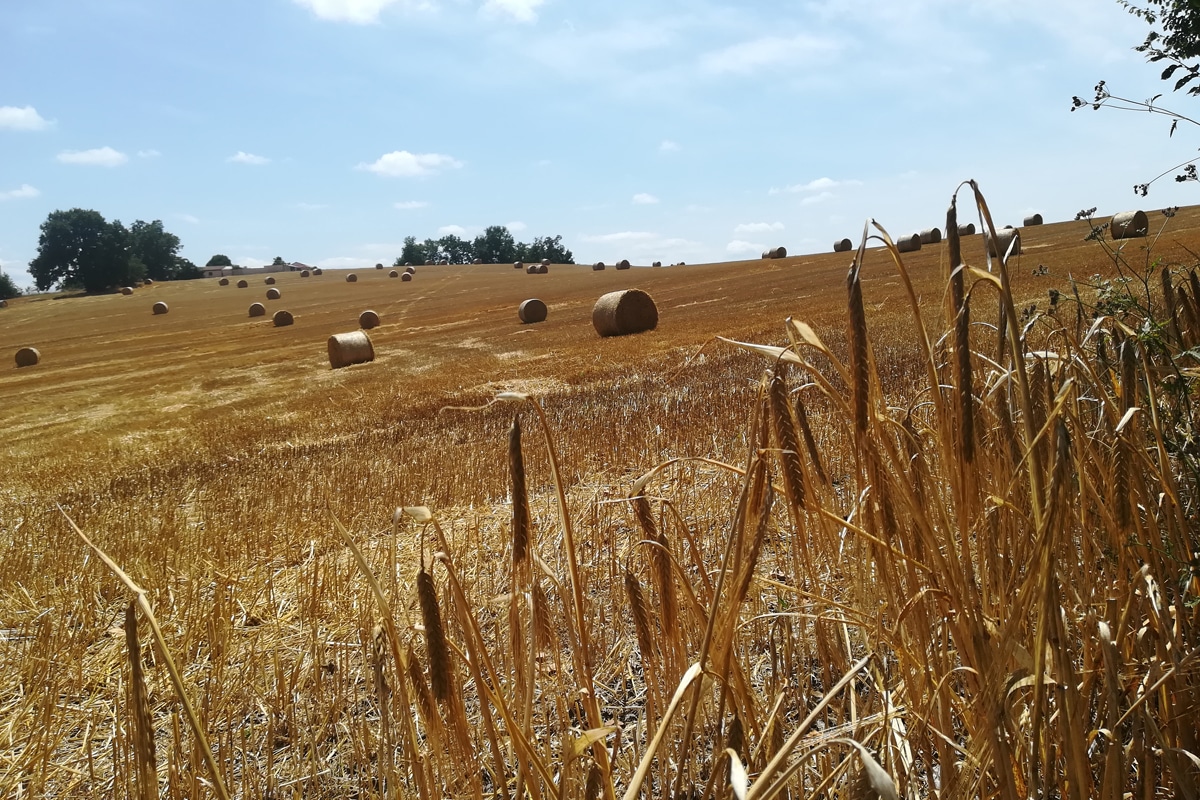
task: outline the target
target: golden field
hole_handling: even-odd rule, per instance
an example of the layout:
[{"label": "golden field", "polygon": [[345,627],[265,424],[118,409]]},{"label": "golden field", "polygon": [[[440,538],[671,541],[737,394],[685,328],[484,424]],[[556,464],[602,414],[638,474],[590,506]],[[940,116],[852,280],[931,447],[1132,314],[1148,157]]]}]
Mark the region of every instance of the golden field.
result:
[{"label": "golden field", "polygon": [[[561,264],[538,276],[503,265],[419,267],[411,283],[374,269],[274,276],[283,298],[268,301],[262,274],[244,290],[209,279],[141,287],[131,296],[21,297],[0,315],[0,499],[0,796],[511,797],[906,796],[1194,796],[1200,784],[1197,599],[1191,552],[1198,544],[1196,475],[1166,440],[1196,423],[1189,394],[1159,395],[1166,355],[1110,319],[1093,320],[1091,275],[1114,276],[1117,265],[1083,220],[1023,228],[1023,252],[1009,263],[1003,287],[970,275],[970,317],[956,328],[948,242],[902,256],[871,242],[848,295],[849,253],[622,271]],[[1152,308],[1164,315],[1160,268],[1195,302],[1185,269],[1200,260],[1200,206],[1151,217],[1151,238],[1125,242],[1123,267],[1151,275]],[[656,298],[660,323],[653,332],[602,340],[591,327],[591,306],[602,293],[636,286]],[[331,371],[324,344],[373,308],[375,362]],[[1168,357],[1187,383],[1200,322],[1179,313]],[[133,593],[72,528],[72,522],[145,593],[136,612]],[[793,349],[785,366],[715,337]],[[534,296],[550,307],[545,323],[520,325],[516,306]],[[963,261],[986,270],[982,235],[962,238]],[[15,369],[10,354],[29,344],[42,352],[39,366]],[[283,308],[296,324],[275,329],[269,315]],[[268,316],[248,318],[250,302],[265,303]],[[1070,276],[1088,310],[1077,313]]]}]

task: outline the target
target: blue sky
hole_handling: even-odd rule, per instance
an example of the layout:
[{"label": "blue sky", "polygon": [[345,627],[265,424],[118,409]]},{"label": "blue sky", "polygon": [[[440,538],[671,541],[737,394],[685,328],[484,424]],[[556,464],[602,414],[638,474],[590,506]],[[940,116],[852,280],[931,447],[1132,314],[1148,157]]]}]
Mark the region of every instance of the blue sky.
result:
[{"label": "blue sky", "polygon": [[[1141,99],[1169,88],[1132,48],[1145,36],[1145,25],[1108,0],[818,0],[806,2],[715,2],[696,0],[224,0],[186,3],[145,0],[4,0],[0,5],[0,266],[24,286],[42,222],[54,209],[93,208],[112,220],[159,219],[183,240],[183,254],[200,265],[218,251],[245,265],[268,263],[275,256],[333,268],[392,262],[406,236],[473,235],[489,224],[507,224],[518,239],[561,234],[578,261],[705,262],[756,256],[766,246],[783,244],[793,253],[824,251],[874,217],[896,234],[942,224],[949,195],[961,179],[978,179],[1001,225],[1038,210],[1050,221],[1096,205],[1102,213],[1197,202],[1198,186],[1163,179],[1143,201],[1130,187],[1196,154],[1200,130],[1183,128],[1169,139],[1164,118],[1113,111],[1069,113],[1071,95],[1087,95],[1101,78],[1116,92]],[[1163,101],[1194,114],[1197,100],[1169,95]]]}]

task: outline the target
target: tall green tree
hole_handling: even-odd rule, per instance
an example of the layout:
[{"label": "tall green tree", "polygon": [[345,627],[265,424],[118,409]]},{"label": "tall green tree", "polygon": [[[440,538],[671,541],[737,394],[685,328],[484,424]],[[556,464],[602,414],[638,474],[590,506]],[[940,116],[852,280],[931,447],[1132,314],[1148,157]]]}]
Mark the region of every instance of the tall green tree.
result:
[{"label": "tall green tree", "polygon": [[438,245],[441,256],[453,264],[466,264],[471,262],[475,256],[471,243],[454,234],[446,234],[438,240]]},{"label": "tall green tree", "polygon": [[562,235],[557,235],[553,237],[537,237],[526,247],[524,260],[533,261],[539,261],[544,258],[549,259],[550,263],[565,264],[575,264],[573,253],[562,244]]},{"label": "tall green tree", "polygon": [[428,237],[422,244],[422,248],[425,255],[425,263],[440,263],[443,255],[440,249],[439,241]]},{"label": "tall green tree", "polygon": [[29,269],[38,289],[44,291],[56,285],[79,285],[88,291],[101,291],[130,283],[144,276],[139,271],[140,260],[133,257],[130,233],[119,221],[107,222],[99,212],[77,208],[66,211],[58,210],[51,212],[41,226],[37,255],[30,263]]},{"label": "tall green tree", "polygon": [[285,265],[285,262],[281,256],[275,256],[271,266],[281,266]]},{"label": "tall green tree", "polygon": [[394,266],[414,265],[423,265],[427,262],[424,247],[418,243],[415,236],[405,236],[402,251],[394,263]]},{"label": "tall green tree", "polygon": [[475,258],[479,258],[484,263],[503,263],[517,260],[516,243],[513,236],[506,226],[488,226],[483,233],[476,236],[472,244]]},{"label": "tall green tree", "polygon": [[166,231],[161,220],[146,222],[138,219],[129,227],[132,255],[144,265],[147,277],[156,280],[170,280],[177,277],[178,252],[181,245],[179,237]]},{"label": "tall green tree", "polygon": [[17,297],[22,293],[20,289],[10,275],[0,272],[0,300],[5,300]]},{"label": "tall green tree", "polygon": [[231,267],[233,266],[232,262],[228,256],[223,254],[214,254],[205,265],[207,267]]}]

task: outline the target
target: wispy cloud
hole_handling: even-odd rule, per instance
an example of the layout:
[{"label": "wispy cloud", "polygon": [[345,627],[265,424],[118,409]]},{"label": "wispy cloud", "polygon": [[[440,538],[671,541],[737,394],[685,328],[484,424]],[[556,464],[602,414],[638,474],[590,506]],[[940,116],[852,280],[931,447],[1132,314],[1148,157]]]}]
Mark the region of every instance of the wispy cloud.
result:
[{"label": "wispy cloud", "polygon": [[748,75],[766,68],[790,66],[820,58],[826,59],[840,51],[840,46],[836,41],[804,34],[789,37],[767,36],[739,43],[704,55],[699,62],[702,71],[712,74]]},{"label": "wispy cloud", "polygon": [[758,253],[766,249],[766,245],[742,240],[733,240],[728,243],[725,248],[728,253],[736,255],[754,253]]},{"label": "wispy cloud", "polygon": [[180,213],[175,215],[177,219],[189,224],[195,225],[200,223],[200,219],[192,214]]},{"label": "wispy cloud", "polygon": [[524,222],[518,221],[514,221],[507,224],[506,226],[511,233],[518,233],[526,230],[528,226]]},{"label": "wispy cloud", "polygon": [[394,207],[398,210],[414,210],[428,207],[429,203],[425,201],[410,200],[393,203]]},{"label": "wispy cloud", "polygon": [[438,227],[437,232],[441,236],[452,235],[460,237],[463,237],[468,233],[464,227],[454,224]]},{"label": "wispy cloud", "polygon": [[833,193],[828,191],[824,191],[817,194],[808,196],[801,200],[801,205],[812,205],[821,203],[834,197]]},{"label": "wispy cloud", "polygon": [[667,139],[661,142],[659,146],[659,151],[664,153],[669,152],[675,152],[680,150],[680,146],[677,142]]},{"label": "wispy cloud", "polygon": [[537,21],[536,8],[543,4],[545,0],[486,0],[481,9],[481,13],[487,16],[508,16],[519,22],[530,23]]},{"label": "wispy cloud", "polygon": [[161,153],[157,150],[153,149],[149,149],[145,150],[140,150],[136,153],[138,157],[144,159],[151,159],[160,157]]},{"label": "wispy cloud", "polygon": [[826,177],[821,177],[805,183],[799,183],[786,186],[782,188],[772,187],[768,194],[816,192],[827,191],[836,188],[843,187],[860,186],[862,181],[854,180],[836,180]]},{"label": "wispy cloud", "polygon": [[40,195],[40,191],[31,185],[25,184],[16,189],[5,191],[0,191],[0,201],[15,199],[20,199],[36,197]]},{"label": "wispy cloud", "polygon": [[643,205],[658,204],[660,201],[658,197],[648,193],[638,193],[632,196],[632,204]]},{"label": "wispy cloud", "polygon": [[58,154],[57,160],[65,164],[110,167],[116,167],[124,164],[129,160],[125,154],[107,146],[83,151],[64,151]]},{"label": "wispy cloud", "polygon": [[735,235],[742,234],[761,233],[765,232],[780,231],[785,228],[784,224],[780,222],[766,223],[768,222],[756,222],[752,223],[743,223],[735,226],[734,231]]},{"label": "wispy cloud", "polygon": [[239,151],[225,160],[229,163],[235,163],[256,166],[266,165],[271,162],[269,158],[246,152]]},{"label": "wispy cloud", "polygon": [[54,123],[41,117],[34,107],[30,106],[19,107],[11,106],[0,106],[0,129],[34,131],[43,130],[49,127]]},{"label": "wispy cloud", "polygon": [[444,169],[455,169],[463,167],[463,162],[445,154],[431,153],[420,154],[402,150],[385,154],[371,164],[361,163],[355,169],[368,171],[387,177],[416,177],[432,175]]},{"label": "wispy cloud", "polygon": [[[295,0],[296,3],[311,10],[319,18],[334,21],[362,24],[377,23],[382,10],[401,1],[399,0]],[[418,3],[417,6],[427,6],[429,3]]]}]

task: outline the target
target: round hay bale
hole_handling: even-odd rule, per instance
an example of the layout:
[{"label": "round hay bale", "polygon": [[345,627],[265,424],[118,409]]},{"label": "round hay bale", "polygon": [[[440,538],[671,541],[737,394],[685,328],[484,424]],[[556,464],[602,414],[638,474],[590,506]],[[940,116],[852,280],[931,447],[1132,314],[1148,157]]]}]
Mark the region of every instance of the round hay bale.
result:
[{"label": "round hay bale", "polygon": [[786,248],[781,246],[766,250],[762,254],[762,259],[778,259],[785,258],[787,254]]},{"label": "round hay bale", "polygon": [[447,258],[443,258],[440,262],[441,265],[449,265],[450,263],[449,259]]},{"label": "round hay bale", "polygon": [[264,282],[267,285],[273,285],[276,283],[276,279],[272,276],[268,276]]},{"label": "round hay bale", "polygon": [[121,287],[120,292],[123,295],[127,296],[131,295],[135,292],[132,287],[124,286],[126,287]]},{"label": "round hay bale", "polygon": [[395,278],[399,277],[399,273],[395,270],[391,270],[388,274],[389,279],[390,278]]},{"label": "round hay bale", "polygon": [[516,269],[520,270],[524,269],[524,265],[522,261],[517,261],[513,263],[513,268]]},{"label": "round hay bale", "polygon": [[912,252],[920,250],[922,242],[919,234],[910,234],[912,235],[902,236],[897,239],[895,243],[899,252]]},{"label": "round hay bale", "polygon": [[219,281],[219,285],[221,286],[225,286],[229,285],[230,282],[228,278],[227,278],[222,277]]},{"label": "round hay bale", "polygon": [[853,249],[853,244],[849,238],[843,238],[843,239],[836,241],[833,246],[833,252],[848,252]]},{"label": "round hay bale", "polygon": [[1039,213],[1035,213],[1024,218],[1023,223],[1024,226],[1028,226],[1043,225],[1043,216]]},{"label": "round hay bale", "polygon": [[320,268],[317,268],[313,269],[312,274],[316,276],[319,276],[323,274],[323,270]]},{"label": "round hay bale", "polygon": [[405,271],[401,276],[401,280],[405,282],[411,281],[413,277],[413,273]]},{"label": "round hay bale", "polygon": [[472,263],[476,265],[481,265],[483,262],[481,258],[475,257],[477,258],[474,258]]},{"label": "round hay bale", "polygon": [[988,236],[988,254],[993,257],[1001,257],[1009,251],[1010,243],[1012,247],[1012,255],[1016,255],[1021,253],[1021,245],[1020,234],[1018,230],[1014,228],[1005,228],[997,232],[996,240]]},{"label": "round hay bale", "polygon": [[1110,225],[1111,234],[1113,239],[1121,239],[1143,237],[1148,234],[1149,225],[1146,213],[1141,210],[1121,212],[1112,217]]},{"label": "round hay bale", "polygon": [[40,361],[40,353],[35,347],[22,347],[16,351],[15,358],[16,366],[19,368],[37,365]]},{"label": "round hay bale", "polygon": [[631,268],[630,262],[626,259],[622,259],[615,264],[615,268],[618,270],[627,270]]},{"label": "round hay bale", "polygon": [[346,282],[352,283],[357,282],[357,274],[351,273],[346,276]]},{"label": "round hay bale", "polygon": [[279,289],[273,287],[269,289],[266,293],[266,298],[269,300],[275,300],[280,299],[281,293]]},{"label": "round hay bale", "polygon": [[411,274],[415,274],[415,267],[413,266],[408,266],[405,268],[405,272]]},{"label": "round hay bale", "polygon": [[265,306],[262,303],[256,302],[249,306],[249,316],[250,318],[265,316],[266,312]]},{"label": "round hay bale", "polygon": [[958,233],[960,237],[973,235],[977,232],[974,223],[958,224]]},{"label": "round hay bale", "polygon": [[659,268],[663,267],[662,266],[662,262],[660,261],[655,261],[652,263],[652,267]]},{"label": "round hay bale", "polygon": [[375,266],[376,271],[377,270],[382,270],[385,266],[381,263],[377,263]]},{"label": "round hay bale", "polygon": [[538,274],[548,274],[549,269],[547,264],[539,264],[538,267]]},{"label": "round hay bale", "polygon": [[237,282],[237,288],[248,288],[248,281],[242,279]]},{"label": "round hay bale", "polygon": [[155,315],[163,315],[167,314],[169,309],[167,303],[158,300],[152,307],[152,313]]},{"label": "round hay bale", "polygon": [[603,261],[597,261],[592,266],[592,271],[601,271],[605,269],[605,265]]},{"label": "round hay bale", "polygon": [[284,310],[280,310],[274,313],[272,320],[275,327],[281,327],[293,325],[294,317],[289,311]]},{"label": "round hay bale", "polygon": [[933,244],[940,243],[942,239],[942,234],[939,228],[935,227],[934,228],[923,230],[919,233],[920,240],[922,244]]},{"label": "round hay bale", "polygon": [[359,314],[359,324],[362,329],[367,330],[380,326],[380,318],[376,311],[370,310],[365,310]]},{"label": "round hay bale", "polygon": [[307,270],[303,270],[299,273],[301,278],[306,278],[310,277],[310,272]]},{"label": "round hay bale", "polygon": [[155,282],[153,280],[149,278],[145,278],[144,280],[143,278],[143,285],[151,285]]},{"label": "round hay bale", "polygon": [[332,370],[354,364],[370,362],[374,360],[374,350],[370,337],[362,330],[348,333],[337,334],[330,336],[327,342],[328,356]]},{"label": "round hay bale", "polygon": [[540,265],[536,264],[529,264],[526,270],[526,274],[540,274]]},{"label": "round hay bale", "polygon": [[522,302],[518,309],[518,314],[519,318],[522,323],[532,323],[543,322],[547,317],[547,306],[541,299],[531,298]]},{"label": "round hay bale", "polygon": [[626,335],[655,329],[658,321],[658,313],[656,305],[650,295],[640,289],[630,289],[611,292],[600,297],[593,308],[592,319],[594,328],[602,336]]},{"label": "round hay bale", "polygon": [[547,258],[542,258],[540,263],[547,266],[551,263],[549,259]]},{"label": "round hay bale", "polygon": [[8,303],[6,299],[0,299],[0,308],[6,308],[8,307]]}]

